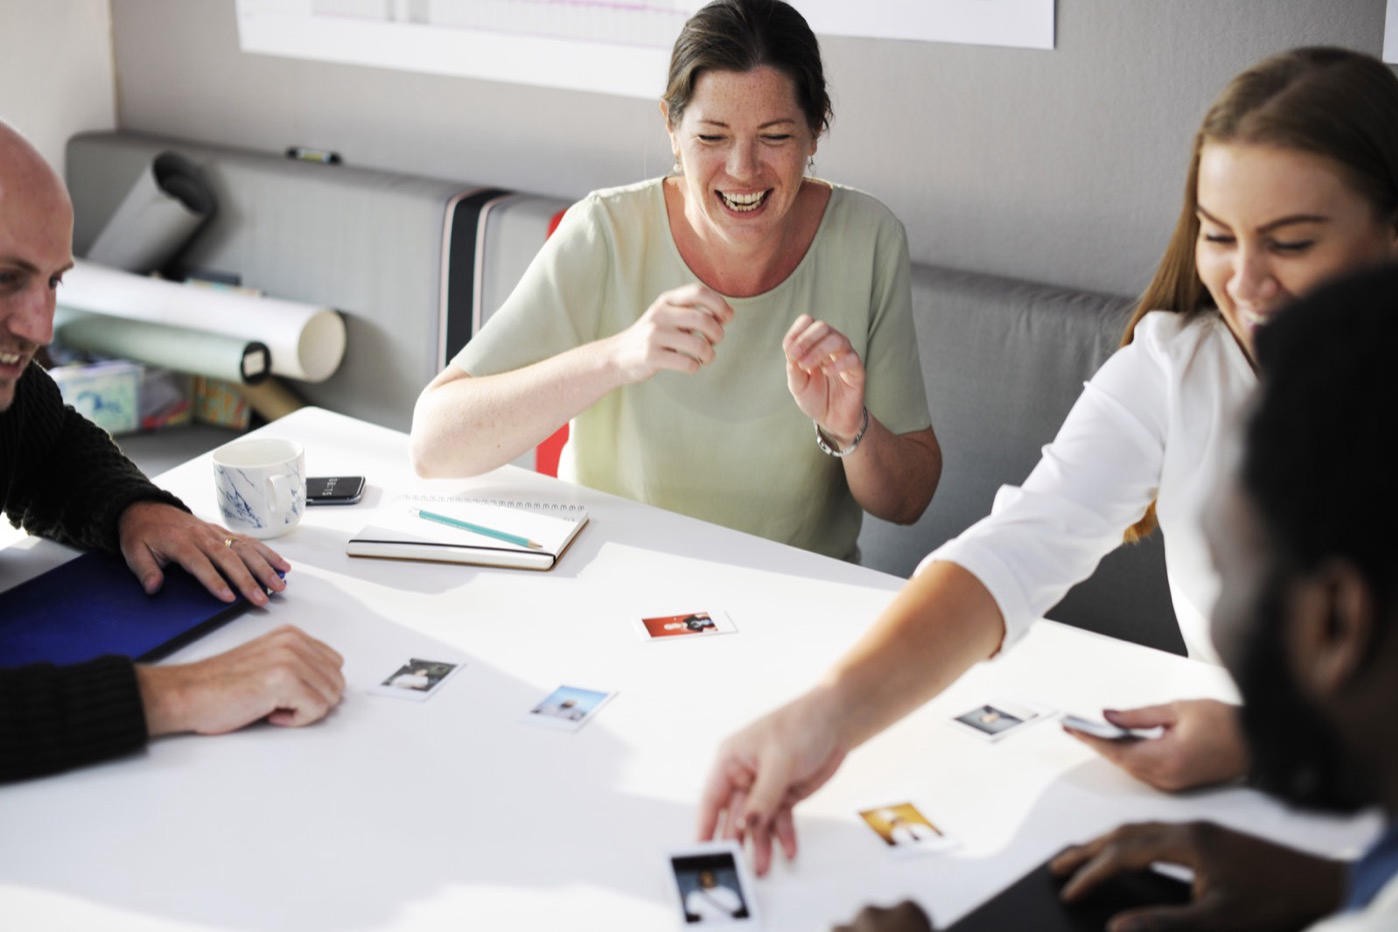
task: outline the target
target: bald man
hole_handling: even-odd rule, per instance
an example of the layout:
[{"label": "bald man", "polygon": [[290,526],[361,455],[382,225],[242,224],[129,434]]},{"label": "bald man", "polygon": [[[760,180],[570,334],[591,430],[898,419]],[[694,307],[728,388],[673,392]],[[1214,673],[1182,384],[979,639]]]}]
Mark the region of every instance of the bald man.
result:
[{"label": "bald man", "polygon": [[[134,575],[133,584],[154,593],[163,583],[162,566],[177,562],[223,601],[234,601],[233,586],[254,605],[267,605],[266,589],[281,591],[288,562],[265,545],[194,517],[177,498],[153,485],[120,451],[106,433],[65,405],[53,380],[32,359],[52,337],[56,292],[65,271],[72,267],[73,209],[62,181],[18,132],[0,121],[0,508],[16,527],[72,546],[121,553]],[[329,647],[293,628],[283,628],[218,657],[190,665],[144,666],[113,656],[68,668],[41,664],[0,672],[0,780],[34,776],[125,753],[143,745],[152,736],[183,731],[219,734],[262,719],[281,725],[303,725],[320,719],[337,703],[343,691],[342,658]]]}]

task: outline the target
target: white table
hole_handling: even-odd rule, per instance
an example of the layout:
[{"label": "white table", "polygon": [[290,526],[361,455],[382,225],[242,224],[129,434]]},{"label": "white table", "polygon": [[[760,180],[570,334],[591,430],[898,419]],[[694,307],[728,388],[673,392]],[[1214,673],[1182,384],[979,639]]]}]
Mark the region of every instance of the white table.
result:
[{"label": "white table", "polygon": [[[171,659],[186,660],[219,652],[286,622],[298,625],[345,654],[346,700],[327,720],[305,730],[256,726],[230,736],[165,738],[138,755],[51,778],[0,787],[0,927],[20,929],[218,929],[222,930],[557,929],[658,930],[678,926],[667,892],[664,851],[692,840],[700,787],[720,737],[810,684],[888,602],[901,580],[509,467],[475,480],[425,483],[410,477],[405,435],[311,408],[262,429],[304,442],[310,474],[367,474],[370,488],[360,506],[311,508],[300,527],[274,543],[295,564],[286,593],[268,610],[252,611]],[[829,785],[798,809],[801,856],[757,885],[768,929],[822,929],[865,903],[914,896],[947,925],[1060,847],[1129,819],[1204,817],[1322,852],[1355,852],[1371,837],[1377,822],[1300,817],[1243,788],[1168,798],[1121,774],[1049,723],[991,745],[953,730],[946,719],[1008,691],[1079,712],[1194,695],[1231,696],[1221,670],[1045,621],[1002,660],[976,668],[944,695],[854,753]],[[344,540],[394,494],[422,489],[585,502],[593,520],[551,573],[353,559],[344,554]],[[854,815],[857,809],[911,799],[964,844],[954,852],[894,860]],[[562,682],[620,693],[576,735],[532,727],[519,720],[540,698]],[[465,661],[467,667],[426,704],[398,701],[365,692],[410,656]],[[738,635],[647,644],[633,631],[634,618],[696,610],[728,610]],[[50,542],[24,540],[0,552],[0,584],[6,587],[71,555]],[[200,515],[218,520],[207,455],[159,477]]]}]

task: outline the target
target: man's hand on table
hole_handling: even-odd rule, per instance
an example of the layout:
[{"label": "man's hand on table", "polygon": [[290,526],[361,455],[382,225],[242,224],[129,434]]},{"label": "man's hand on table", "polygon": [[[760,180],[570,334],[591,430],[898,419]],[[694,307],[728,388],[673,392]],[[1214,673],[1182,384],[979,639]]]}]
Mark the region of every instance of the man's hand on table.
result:
[{"label": "man's hand on table", "polygon": [[292,627],[285,626],[220,655],[190,664],[163,666],[136,666],[137,677],[145,710],[148,731],[151,736],[181,732],[225,733],[263,719],[277,726],[303,726],[323,718],[341,699],[345,684],[341,669],[344,659],[329,646]]},{"label": "man's hand on table", "polygon": [[268,546],[257,540],[240,536],[165,503],[142,501],[129,505],[122,513],[118,524],[121,553],[147,593],[155,593],[163,582],[162,567],[173,562],[183,567],[219,599],[230,603],[235,598],[230,583],[254,606],[265,606],[269,601],[265,590],[282,591],[286,585],[280,574],[290,570],[290,564]]},{"label": "man's hand on table", "polygon": [[1144,823],[1123,826],[1084,844],[1068,848],[1050,861],[1050,870],[1059,877],[1072,875],[1061,891],[1065,902],[1077,902],[1114,874],[1145,869],[1157,861],[1180,865],[1194,871],[1192,895],[1189,904],[1133,908],[1114,917],[1108,927],[1110,932],[1186,930],[1252,930],[1301,928],[1340,908],[1346,876],[1344,863],[1314,856],[1204,822],[1172,824]]}]

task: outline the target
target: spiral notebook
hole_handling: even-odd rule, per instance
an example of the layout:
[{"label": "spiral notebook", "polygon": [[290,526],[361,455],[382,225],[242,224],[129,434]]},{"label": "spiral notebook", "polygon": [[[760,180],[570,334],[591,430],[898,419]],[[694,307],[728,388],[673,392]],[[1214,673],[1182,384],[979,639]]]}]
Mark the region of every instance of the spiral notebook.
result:
[{"label": "spiral notebook", "polygon": [[550,571],[589,520],[584,505],[462,497],[402,496],[382,507],[375,523],[363,528],[348,541],[346,551],[350,556],[455,563]]}]

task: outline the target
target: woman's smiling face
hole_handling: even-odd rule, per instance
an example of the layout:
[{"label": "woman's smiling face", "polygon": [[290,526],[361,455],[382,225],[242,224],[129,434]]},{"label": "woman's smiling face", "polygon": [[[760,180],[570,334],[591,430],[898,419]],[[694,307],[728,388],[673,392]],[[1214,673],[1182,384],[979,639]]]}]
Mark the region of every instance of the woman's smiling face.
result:
[{"label": "woman's smiling face", "polygon": [[794,84],[784,73],[766,65],[745,72],[704,71],[695,82],[693,93],[677,125],[667,127],[675,157],[681,168],[686,218],[701,241],[745,249],[779,239],[801,188],[807,161],[815,152],[817,142],[798,102]]},{"label": "woman's smiling face", "polygon": [[1200,153],[1196,205],[1200,226],[1195,252],[1197,271],[1228,326],[1250,358],[1254,355],[1254,332],[1289,301],[1328,280],[1364,266],[1398,258],[1398,237],[1393,218],[1384,218],[1347,180],[1339,163],[1319,154],[1268,145],[1206,142]]}]

